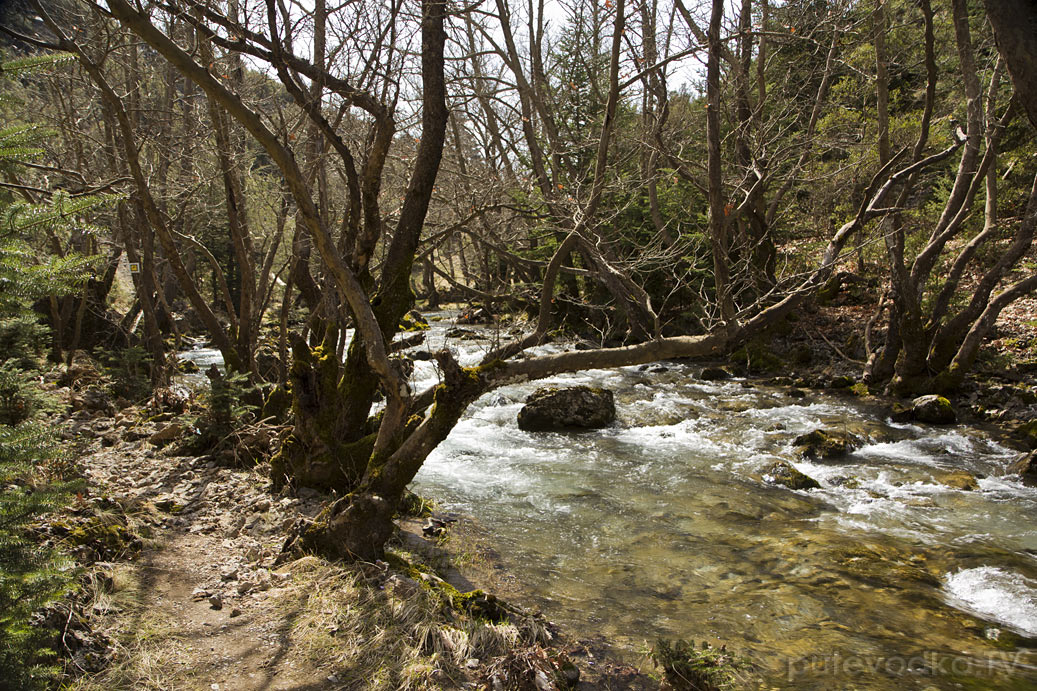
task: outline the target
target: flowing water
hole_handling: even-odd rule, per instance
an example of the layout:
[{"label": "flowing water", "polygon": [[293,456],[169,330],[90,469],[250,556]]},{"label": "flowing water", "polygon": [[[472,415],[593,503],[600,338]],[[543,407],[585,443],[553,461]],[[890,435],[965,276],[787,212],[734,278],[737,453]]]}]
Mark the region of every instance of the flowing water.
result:
[{"label": "flowing water", "polygon": [[[790,688],[1037,688],[1037,617],[1037,491],[998,476],[1014,454],[973,428],[891,424],[883,407],[843,395],[813,393],[797,399],[786,389],[696,380],[693,364],[664,363],[660,366],[588,371],[496,390],[479,399],[419,473],[415,489],[450,510],[473,516],[491,534],[505,569],[548,617],[573,631],[602,633],[620,655],[637,661],[646,644],[662,637],[708,640],[747,654],[762,672],[766,686]],[[579,384],[604,387],[615,391],[619,421],[610,429],[567,433],[530,433],[519,430],[515,419],[525,397],[539,386]],[[840,462],[800,462],[790,444],[795,436],[822,427],[848,430],[868,440],[864,447]],[[797,492],[767,484],[759,475],[776,459],[787,460],[822,484],[820,489]],[[448,342],[468,364],[477,361],[488,343],[447,340],[436,325],[428,337],[434,348]],[[954,490],[939,479],[960,468],[980,476],[978,491]],[[414,376],[424,385],[436,382],[432,364],[419,362]]]},{"label": "flowing water", "polygon": [[[662,636],[725,644],[752,659],[766,688],[829,689],[1037,689],[1037,491],[999,476],[1014,453],[967,426],[935,427],[889,423],[884,407],[843,395],[814,393],[799,399],[788,390],[735,381],[709,382],[696,379],[694,365],[667,362],[659,366],[596,370],[498,389],[482,397],[424,464],[414,488],[446,509],[471,516],[491,534],[505,571],[516,578],[529,601],[572,632],[601,634],[615,653],[637,662],[647,644]],[[539,386],[579,384],[607,387],[616,393],[618,420],[610,429],[569,433],[526,433],[517,428],[516,417],[525,397]],[[822,427],[848,430],[867,440],[866,445],[840,462],[800,462],[790,443],[795,436]],[[444,336],[450,314],[440,313],[423,348],[453,347],[463,365],[476,363],[489,346],[489,340],[458,341]],[[774,460],[785,459],[821,483],[821,489],[794,491],[768,484],[759,474]],[[955,490],[939,481],[960,468],[980,477],[978,491]],[[433,363],[417,361],[414,376],[417,390],[438,382]],[[533,352],[556,352],[565,346],[548,345]]]}]

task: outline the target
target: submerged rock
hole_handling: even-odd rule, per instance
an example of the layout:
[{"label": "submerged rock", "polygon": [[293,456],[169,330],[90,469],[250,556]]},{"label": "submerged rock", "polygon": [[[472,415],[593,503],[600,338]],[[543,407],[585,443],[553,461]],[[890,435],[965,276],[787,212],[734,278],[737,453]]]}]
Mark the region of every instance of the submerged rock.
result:
[{"label": "submerged rock", "polygon": [[820,488],[820,484],[817,481],[798,470],[790,464],[784,461],[776,461],[764,471],[764,479],[775,484],[781,485],[794,490],[803,490],[807,489]]},{"label": "submerged rock", "polygon": [[862,441],[859,437],[844,431],[818,429],[809,433],[796,437],[793,441],[801,457],[817,460],[833,459],[840,458],[851,453],[862,445]]},{"label": "submerged rock", "polygon": [[974,475],[966,471],[959,470],[950,472],[937,478],[938,483],[951,488],[966,491],[973,491],[979,488],[978,481]]},{"label": "submerged rock", "polygon": [[931,394],[915,398],[908,407],[900,406],[895,406],[891,416],[894,422],[902,422],[915,421],[932,424],[950,424],[957,421],[957,416],[949,400],[939,395]]},{"label": "submerged rock", "polygon": [[542,388],[537,390],[526,399],[524,407],[518,412],[518,427],[526,431],[547,431],[573,429],[593,429],[605,427],[615,421],[616,414],[613,391],[583,386],[558,389]]}]

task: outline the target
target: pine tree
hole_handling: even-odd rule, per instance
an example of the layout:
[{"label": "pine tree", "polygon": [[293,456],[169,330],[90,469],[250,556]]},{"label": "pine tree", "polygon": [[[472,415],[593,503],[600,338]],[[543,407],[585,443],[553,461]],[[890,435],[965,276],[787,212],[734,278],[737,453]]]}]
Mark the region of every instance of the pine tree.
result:
[{"label": "pine tree", "polygon": [[[82,224],[85,213],[112,200],[110,196],[71,197],[56,191],[47,203],[32,203],[0,195],[0,418],[0,685],[27,689],[45,685],[55,671],[55,654],[47,642],[54,634],[32,625],[33,615],[71,589],[75,565],[58,550],[42,545],[32,529],[42,515],[68,503],[75,483],[66,477],[67,466],[50,425],[40,421],[48,400],[31,373],[37,367],[47,331],[30,308],[34,299],[66,294],[78,288],[88,276],[94,260],[81,256],[54,257],[34,250],[32,240],[45,231]],[[36,124],[0,121],[0,174],[15,171],[23,164],[41,158],[45,152],[38,144],[51,133]],[[0,64],[0,79],[64,62],[71,56],[51,55],[25,58]]]}]

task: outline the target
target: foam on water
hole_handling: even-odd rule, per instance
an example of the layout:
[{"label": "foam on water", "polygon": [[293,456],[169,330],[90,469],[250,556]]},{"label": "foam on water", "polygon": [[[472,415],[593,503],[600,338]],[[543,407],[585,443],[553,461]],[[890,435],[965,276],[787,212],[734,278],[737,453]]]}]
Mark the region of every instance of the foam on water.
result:
[{"label": "foam on water", "polygon": [[1037,636],[1037,581],[1017,573],[991,566],[975,567],[944,576],[944,589],[949,604],[979,616],[993,620],[1029,636]]}]

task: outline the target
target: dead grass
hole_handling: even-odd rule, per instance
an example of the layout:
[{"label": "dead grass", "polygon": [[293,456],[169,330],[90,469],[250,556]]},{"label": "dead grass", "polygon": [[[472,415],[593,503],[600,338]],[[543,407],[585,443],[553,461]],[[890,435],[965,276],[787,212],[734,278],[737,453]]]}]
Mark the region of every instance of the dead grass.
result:
[{"label": "dead grass", "polygon": [[388,572],[368,578],[358,569],[334,565],[314,557],[305,557],[288,566],[293,575],[292,584],[277,596],[276,609],[298,612],[289,633],[289,657],[304,662],[319,662],[336,670],[335,675],[345,689],[421,689],[459,686],[471,673],[466,663],[500,657],[517,648],[540,643],[547,633],[535,624],[492,624],[453,611],[436,595],[409,578]]}]

